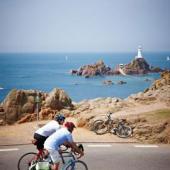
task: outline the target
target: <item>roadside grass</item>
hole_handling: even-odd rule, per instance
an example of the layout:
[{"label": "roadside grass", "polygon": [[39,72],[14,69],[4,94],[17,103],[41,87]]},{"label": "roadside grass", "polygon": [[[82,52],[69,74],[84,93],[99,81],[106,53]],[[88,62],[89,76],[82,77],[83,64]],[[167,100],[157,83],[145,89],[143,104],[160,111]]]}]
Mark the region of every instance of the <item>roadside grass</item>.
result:
[{"label": "roadside grass", "polygon": [[141,142],[144,143],[159,143],[170,144],[170,109],[161,109],[159,110],[153,111],[144,113],[139,115],[134,115],[136,116],[130,118],[131,124],[133,128],[134,125],[134,138],[135,138]]},{"label": "roadside grass", "polygon": [[167,110],[163,109],[165,110],[159,110],[154,113],[155,116],[159,118],[170,118],[170,109],[165,109]]},{"label": "roadside grass", "polygon": [[131,115],[123,116],[129,120],[134,119],[142,119],[148,121],[146,122],[154,121],[152,122],[159,121],[157,122],[164,120],[169,120],[170,122],[170,109],[161,109],[159,110],[148,112],[143,113],[139,114]]},{"label": "roadside grass", "polygon": [[151,111],[153,112],[148,112],[144,114],[142,114],[142,117],[144,117],[149,121],[153,120],[154,121],[158,121],[159,122],[165,120],[169,120],[170,122],[170,109],[160,109],[162,110]]}]

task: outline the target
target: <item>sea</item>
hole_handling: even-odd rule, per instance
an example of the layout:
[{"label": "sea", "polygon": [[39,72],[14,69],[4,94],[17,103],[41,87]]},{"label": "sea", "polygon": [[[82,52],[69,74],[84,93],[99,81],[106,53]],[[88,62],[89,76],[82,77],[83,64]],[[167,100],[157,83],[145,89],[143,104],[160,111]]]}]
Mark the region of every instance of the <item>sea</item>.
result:
[{"label": "sea", "polygon": [[[134,53],[0,53],[0,103],[4,100],[7,94],[13,89],[31,89],[43,91],[48,93],[55,88],[59,88],[64,90],[70,97],[74,102],[79,102],[83,100],[104,97],[118,97],[123,99],[128,97],[129,95],[140,92],[149,87],[153,82],[155,80],[160,78],[160,73],[155,73],[144,75],[122,76],[124,75],[104,76],[98,76],[90,78],[86,78],[70,74],[70,70],[79,68],[84,65],[93,64],[100,60],[103,60],[105,64],[112,68],[113,68],[118,64],[125,64],[129,63],[133,60],[136,55],[135,51]],[[170,70],[170,60],[167,60],[167,56],[170,56],[170,52],[143,52],[143,55],[146,61],[152,66]],[[104,85],[102,81],[110,80],[115,84],[111,85]],[[117,84],[118,80],[119,81],[124,81],[128,83],[121,85]]]}]

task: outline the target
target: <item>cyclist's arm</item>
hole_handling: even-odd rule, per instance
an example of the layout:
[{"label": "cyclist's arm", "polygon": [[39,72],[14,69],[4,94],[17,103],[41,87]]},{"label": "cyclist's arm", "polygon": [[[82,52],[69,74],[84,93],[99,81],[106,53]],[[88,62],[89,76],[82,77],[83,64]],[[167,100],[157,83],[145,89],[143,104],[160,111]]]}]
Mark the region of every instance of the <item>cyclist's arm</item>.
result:
[{"label": "cyclist's arm", "polygon": [[65,142],[64,145],[66,145],[70,147],[72,148],[70,149],[74,150],[72,151],[79,154],[79,157],[78,158],[82,157],[84,154],[84,152],[78,148],[77,144],[73,141],[71,142]]},{"label": "cyclist's arm", "polygon": [[79,154],[78,158],[82,157],[84,154],[84,152],[78,148],[77,144],[74,142],[70,142],[71,146],[71,148],[72,148],[74,152]]}]

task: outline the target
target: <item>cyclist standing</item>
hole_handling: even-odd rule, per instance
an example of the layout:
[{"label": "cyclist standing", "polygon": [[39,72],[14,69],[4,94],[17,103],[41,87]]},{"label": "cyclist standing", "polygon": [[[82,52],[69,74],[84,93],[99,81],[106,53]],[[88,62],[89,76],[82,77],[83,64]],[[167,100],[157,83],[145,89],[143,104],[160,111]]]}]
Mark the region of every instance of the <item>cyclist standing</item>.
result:
[{"label": "cyclist standing", "polygon": [[54,119],[54,120],[51,121],[47,123],[47,124],[40,128],[36,131],[35,130],[34,137],[34,143],[37,147],[38,151],[39,149],[39,154],[41,154],[43,152],[44,144],[45,141],[48,137],[61,128],[61,124],[62,126],[65,120],[65,117],[61,114],[57,115],[56,115]]},{"label": "cyclist standing", "polygon": [[70,122],[66,122],[64,127],[54,133],[46,140],[44,144],[44,148],[48,151],[53,162],[53,165],[51,165],[51,169],[54,170],[58,170],[60,161],[60,156],[59,151],[60,153],[60,147],[61,145],[65,145],[71,147],[75,152],[79,154],[79,158],[84,155],[83,151],[80,149],[78,147],[75,142],[74,142],[72,137],[72,133],[75,127],[74,123]]}]

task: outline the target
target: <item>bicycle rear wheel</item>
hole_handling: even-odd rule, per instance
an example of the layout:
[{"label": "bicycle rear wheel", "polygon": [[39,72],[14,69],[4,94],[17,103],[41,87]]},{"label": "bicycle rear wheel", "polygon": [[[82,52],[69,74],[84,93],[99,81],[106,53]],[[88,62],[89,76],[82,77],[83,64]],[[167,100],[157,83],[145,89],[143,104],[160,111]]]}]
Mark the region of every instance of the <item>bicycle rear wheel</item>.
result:
[{"label": "bicycle rear wheel", "polygon": [[88,170],[88,168],[85,162],[84,162],[80,160],[75,160],[77,161],[73,161],[69,164],[67,165],[69,166],[65,166],[67,167],[63,170]]},{"label": "bicycle rear wheel", "polygon": [[34,170],[32,169],[34,168],[30,169],[30,167],[35,159],[37,154],[33,152],[28,152],[30,153],[27,153],[21,156],[19,160],[17,165],[18,169],[19,170]]},{"label": "bicycle rear wheel", "polygon": [[105,122],[106,121],[101,120],[97,120],[95,121],[94,121],[92,130],[97,134],[100,135],[104,134],[108,131],[108,127]]}]

